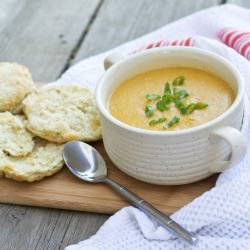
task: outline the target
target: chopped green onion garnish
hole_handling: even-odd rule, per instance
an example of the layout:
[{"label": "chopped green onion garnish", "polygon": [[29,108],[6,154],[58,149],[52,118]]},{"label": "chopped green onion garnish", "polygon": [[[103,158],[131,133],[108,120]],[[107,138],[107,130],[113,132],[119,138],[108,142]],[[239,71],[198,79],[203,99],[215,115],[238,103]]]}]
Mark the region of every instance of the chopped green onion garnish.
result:
[{"label": "chopped green onion garnish", "polygon": [[171,96],[171,88],[169,83],[168,82],[165,84],[164,93],[165,94],[170,94]]},{"label": "chopped green onion garnish", "polygon": [[164,111],[168,109],[167,104],[164,100],[161,100],[157,102],[156,105],[157,109],[161,111]]},{"label": "chopped green onion garnish", "polygon": [[151,120],[149,123],[150,126],[160,123],[164,122],[168,119],[165,117],[161,117],[163,118],[155,119]]},{"label": "chopped green onion garnish", "polygon": [[[174,103],[175,103],[175,106],[179,109],[180,113],[184,115],[188,115],[192,113],[196,110],[200,110],[205,108],[209,105],[203,102],[191,103],[186,106],[181,100],[189,96],[189,94],[186,89],[181,89],[174,87],[173,86],[180,86],[184,84],[185,82],[185,77],[183,76],[179,76],[173,80],[172,87],[168,82],[165,83],[164,90],[163,94],[161,95],[150,93],[145,96],[147,100],[151,102],[152,105],[148,104],[146,105],[145,109],[145,113],[147,117],[153,117],[155,108],[163,112],[164,111],[169,109],[170,108],[169,104]],[[174,118],[168,123],[164,126],[164,128],[168,128],[173,126],[174,125],[179,122],[180,118],[179,116],[174,116]],[[167,120],[166,116],[158,119],[152,119],[149,123],[150,126],[166,121]]]},{"label": "chopped green onion garnish", "polygon": [[188,96],[189,95],[187,91],[185,90],[180,90],[176,88],[173,89],[174,95],[175,97],[181,99],[182,99]]},{"label": "chopped green onion garnish", "polygon": [[185,78],[184,76],[180,76],[176,78],[173,80],[173,86],[180,86],[184,84]]},{"label": "chopped green onion garnish", "polygon": [[187,106],[186,106],[184,114],[191,114],[196,108],[195,109],[195,104],[193,103],[191,103]]},{"label": "chopped green onion garnish", "polygon": [[182,114],[184,114],[186,110],[186,108],[184,104],[177,98],[175,100],[175,105],[178,107]]},{"label": "chopped green onion garnish", "polygon": [[165,126],[164,124],[164,128],[169,128],[173,126],[180,121],[180,117],[178,116],[174,116],[171,121],[169,121]]},{"label": "chopped green onion garnish", "polygon": [[173,96],[170,94],[164,94],[162,97],[162,101],[166,104],[168,104],[172,102],[173,100]]},{"label": "chopped green onion garnish", "polygon": [[156,94],[147,94],[146,97],[147,100],[151,101],[155,101],[161,98],[161,96]]},{"label": "chopped green onion garnish", "polygon": [[154,110],[153,106],[149,105],[146,105],[145,109],[145,113],[147,117],[151,117],[153,114]]},{"label": "chopped green onion garnish", "polygon": [[195,109],[200,110],[200,109],[204,109],[204,108],[208,107],[208,104],[202,102],[199,102],[195,103]]}]

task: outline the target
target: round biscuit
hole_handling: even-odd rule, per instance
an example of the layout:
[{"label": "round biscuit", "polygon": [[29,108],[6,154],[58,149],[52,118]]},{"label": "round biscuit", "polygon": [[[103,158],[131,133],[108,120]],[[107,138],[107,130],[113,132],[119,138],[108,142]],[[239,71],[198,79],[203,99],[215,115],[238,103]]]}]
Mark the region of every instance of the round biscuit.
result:
[{"label": "round biscuit", "polygon": [[99,115],[93,95],[88,89],[79,86],[65,85],[63,86],[46,86],[30,94],[23,102],[24,106],[23,110],[27,117],[27,127],[31,132],[40,137],[53,142],[62,143],[73,140],[94,141],[101,139],[101,131],[99,119]]},{"label": "round biscuit", "polygon": [[13,179],[19,181],[25,181],[32,182],[40,180],[47,176],[51,176],[60,170],[63,166],[63,160],[62,155],[63,145],[56,144],[47,142],[41,139],[36,139],[34,150],[26,156],[22,157],[14,157],[6,155],[4,152],[0,151],[0,176],[4,176],[7,178]]},{"label": "round biscuit", "polygon": [[16,113],[20,111],[21,109],[22,100],[34,89],[34,84],[32,80],[32,77],[27,67],[14,63],[4,62],[0,62],[0,112],[9,111]]}]

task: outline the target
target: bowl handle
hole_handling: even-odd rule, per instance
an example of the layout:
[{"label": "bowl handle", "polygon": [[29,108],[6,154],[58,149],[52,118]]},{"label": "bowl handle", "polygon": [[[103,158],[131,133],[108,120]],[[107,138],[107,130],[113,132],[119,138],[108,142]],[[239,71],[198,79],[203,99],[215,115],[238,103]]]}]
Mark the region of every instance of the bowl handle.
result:
[{"label": "bowl handle", "polygon": [[231,148],[231,152],[229,160],[223,160],[214,165],[209,168],[212,173],[216,173],[224,171],[227,168],[240,162],[246,153],[247,147],[246,141],[242,133],[238,130],[232,127],[223,127],[216,129],[211,133],[210,140],[214,144],[218,139],[222,139],[226,141],[230,146]]},{"label": "bowl handle", "polygon": [[113,53],[106,58],[105,58],[104,62],[104,66],[105,70],[108,70],[112,65],[121,60],[124,59],[124,55],[123,57],[120,53],[117,52],[115,52]]}]

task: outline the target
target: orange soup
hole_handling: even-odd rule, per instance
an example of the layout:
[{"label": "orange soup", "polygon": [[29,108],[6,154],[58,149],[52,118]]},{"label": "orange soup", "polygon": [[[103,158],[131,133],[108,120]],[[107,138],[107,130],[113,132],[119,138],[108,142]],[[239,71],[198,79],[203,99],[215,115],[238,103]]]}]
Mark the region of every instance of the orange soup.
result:
[{"label": "orange soup", "polygon": [[235,97],[233,91],[226,82],[214,75],[205,71],[196,69],[176,67],[177,68],[166,68],[145,72],[123,82],[112,94],[108,103],[109,111],[114,117],[123,122],[134,127],[150,130],[177,130],[191,128],[205,123],[215,118],[227,110],[233,102]]}]

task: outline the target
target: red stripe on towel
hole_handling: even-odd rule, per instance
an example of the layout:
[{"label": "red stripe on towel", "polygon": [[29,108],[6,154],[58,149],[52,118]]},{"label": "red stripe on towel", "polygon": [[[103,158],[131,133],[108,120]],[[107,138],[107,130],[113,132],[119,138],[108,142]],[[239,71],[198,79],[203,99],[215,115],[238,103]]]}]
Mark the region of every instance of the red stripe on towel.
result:
[{"label": "red stripe on towel", "polygon": [[229,28],[225,28],[221,30],[220,30],[218,34],[219,39],[223,42],[230,47],[234,49],[239,53],[245,57],[249,60],[250,60],[250,32],[236,30],[236,29]]},{"label": "red stripe on towel", "polygon": [[157,47],[174,46],[193,46],[192,39],[192,37],[188,37],[190,38],[175,40],[160,40],[156,42],[154,42],[142,47],[139,49],[133,52],[134,53],[136,53],[144,50],[153,48]]}]

